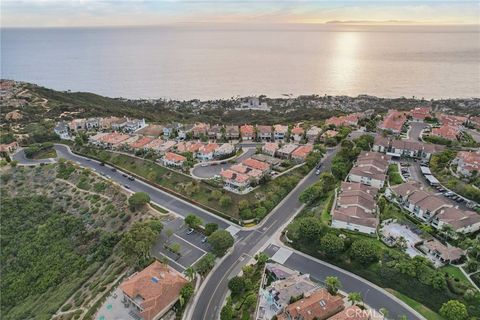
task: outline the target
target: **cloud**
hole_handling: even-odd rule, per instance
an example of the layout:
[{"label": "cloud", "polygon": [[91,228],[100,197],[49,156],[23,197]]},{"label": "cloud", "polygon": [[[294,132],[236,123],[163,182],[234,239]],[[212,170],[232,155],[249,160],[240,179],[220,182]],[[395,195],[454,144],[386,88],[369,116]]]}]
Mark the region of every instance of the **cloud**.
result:
[{"label": "cloud", "polygon": [[142,0],[34,0],[2,0],[2,26],[69,26],[144,25],[197,22],[229,22],[240,23],[244,22],[273,23],[323,23],[333,20],[385,21],[389,20],[408,21],[416,21],[420,23],[441,23],[480,24],[480,5],[475,1],[461,1],[455,2],[433,1],[287,1],[219,0],[215,1],[193,0],[188,1],[176,0],[164,1]]}]

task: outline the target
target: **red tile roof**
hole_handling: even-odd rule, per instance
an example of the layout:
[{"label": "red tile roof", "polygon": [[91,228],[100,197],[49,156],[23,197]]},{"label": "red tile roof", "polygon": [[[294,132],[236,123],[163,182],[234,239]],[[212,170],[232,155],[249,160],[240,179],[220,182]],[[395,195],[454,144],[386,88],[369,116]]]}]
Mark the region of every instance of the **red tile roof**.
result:
[{"label": "red tile roof", "polygon": [[165,155],[165,159],[172,162],[179,162],[186,161],[187,159],[187,158],[181,155],[176,154],[171,152],[167,152]]},{"label": "red tile roof", "polygon": [[308,154],[313,150],[313,146],[311,145],[303,145],[294,150],[291,155],[294,158],[305,159]]},{"label": "red tile roof", "polygon": [[390,130],[394,132],[400,132],[403,126],[407,119],[405,113],[400,111],[394,110],[390,110],[386,116],[385,117],[383,121],[379,126],[380,129],[386,130]]},{"label": "red tile roof", "polygon": [[130,148],[131,147],[134,149],[138,148],[142,148],[143,147],[155,139],[147,137],[141,137],[141,138],[134,142],[130,144]]},{"label": "red tile roof", "polygon": [[457,137],[460,132],[459,128],[455,126],[449,125],[444,125],[438,128],[433,128],[431,134],[433,135],[442,137],[446,139],[453,140],[457,139]]},{"label": "red tile roof", "polygon": [[140,272],[134,274],[123,282],[120,287],[124,294],[134,300],[141,300],[140,304],[144,311],[139,314],[145,320],[149,320],[153,319],[167,307],[178,299],[182,287],[188,282],[182,274],[165,264],[156,261]]},{"label": "red tile roof", "polygon": [[[338,295],[333,296],[325,289],[323,288],[316,291],[307,297],[304,298],[285,307],[285,313],[289,314],[291,318],[296,319],[308,320],[319,319],[326,319],[344,309],[344,303],[342,297]],[[278,318],[281,319],[288,319],[285,314],[280,314]]]},{"label": "red tile roof", "polygon": [[417,107],[411,111],[411,115],[413,119],[422,120],[426,119],[425,118],[430,116],[431,107]]},{"label": "red tile roof", "polygon": [[300,127],[296,126],[298,127],[294,127],[291,131],[292,134],[301,135],[304,133],[304,129]]},{"label": "red tile roof", "polygon": [[242,135],[249,135],[249,136],[254,134],[254,127],[251,125],[249,125],[245,124],[240,127],[240,131]]},{"label": "red tile roof", "polygon": [[243,160],[242,163],[243,164],[248,167],[259,170],[263,172],[269,169],[270,167],[270,165],[264,162],[260,161],[250,158]]}]

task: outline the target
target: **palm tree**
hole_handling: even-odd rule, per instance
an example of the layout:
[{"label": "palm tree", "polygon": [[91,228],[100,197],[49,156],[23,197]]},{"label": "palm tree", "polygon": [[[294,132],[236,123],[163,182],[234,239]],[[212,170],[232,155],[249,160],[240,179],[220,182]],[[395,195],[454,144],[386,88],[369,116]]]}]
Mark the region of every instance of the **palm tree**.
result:
[{"label": "palm tree", "polygon": [[363,301],[363,299],[361,295],[361,293],[357,292],[352,292],[348,294],[348,300],[352,305],[356,305],[358,303]]},{"label": "palm tree", "polygon": [[330,294],[335,295],[336,295],[339,289],[340,288],[342,287],[341,283],[337,277],[331,276],[329,276],[325,278],[325,284],[327,289]]},{"label": "palm tree", "polygon": [[185,274],[187,278],[191,281],[193,281],[195,278],[196,273],[193,267],[189,266],[191,267],[189,267],[185,270]]}]

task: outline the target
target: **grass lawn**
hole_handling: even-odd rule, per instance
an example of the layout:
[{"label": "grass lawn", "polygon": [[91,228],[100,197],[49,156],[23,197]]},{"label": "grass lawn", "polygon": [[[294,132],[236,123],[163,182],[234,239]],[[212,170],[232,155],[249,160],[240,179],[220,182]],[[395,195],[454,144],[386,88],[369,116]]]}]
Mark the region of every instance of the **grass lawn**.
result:
[{"label": "grass lawn", "polygon": [[445,273],[450,275],[450,276],[459,280],[467,284],[470,284],[470,282],[463,273],[460,269],[461,268],[451,265],[448,265],[441,267],[440,270]]},{"label": "grass lawn", "polygon": [[437,313],[428,308],[415,300],[412,299],[392,289],[385,289],[401,300],[411,307],[427,319],[430,320],[444,320],[444,318],[442,317]]},{"label": "grass lawn", "polygon": [[48,148],[41,150],[33,155],[32,158],[33,159],[41,159],[52,158],[56,158],[57,156],[56,152],[53,147],[52,148]]},{"label": "grass lawn", "polygon": [[[213,209],[219,214],[236,219],[243,217],[246,220],[253,218],[260,220],[278,204],[298,183],[305,174],[305,169],[302,167],[297,168],[282,176],[267,182],[248,194],[240,195],[226,191],[220,186],[213,185],[205,182],[196,180],[189,176],[159,165],[155,162],[127,155],[86,147],[76,148],[76,151],[88,156],[113,164],[121,168],[125,169],[165,188],[180,194],[187,198]],[[247,217],[240,212],[239,205],[241,201],[249,204],[248,209],[251,216]],[[230,198],[230,204],[222,206],[220,200],[221,196]]]},{"label": "grass lawn", "polygon": [[396,164],[390,164],[388,168],[388,171],[389,183],[391,186],[403,183],[403,180],[398,170],[398,165]]}]

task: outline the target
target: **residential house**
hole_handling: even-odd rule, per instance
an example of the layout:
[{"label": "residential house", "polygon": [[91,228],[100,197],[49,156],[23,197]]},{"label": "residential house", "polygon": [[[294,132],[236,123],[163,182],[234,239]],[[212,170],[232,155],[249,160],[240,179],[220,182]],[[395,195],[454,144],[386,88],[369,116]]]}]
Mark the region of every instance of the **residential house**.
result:
[{"label": "residential house", "polygon": [[270,111],[271,108],[268,106],[267,102],[259,100],[261,99],[257,97],[245,97],[247,98],[242,98],[238,107],[235,108],[238,110],[253,110]]},{"label": "residential house", "polygon": [[146,125],[145,119],[131,119],[133,120],[129,120],[124,124],[123,129],[124,132],[129,132],[131,133],[143,128],[147,126]]},{"label": "residential house", "polygon": [[234,125],[227,125],[225,128],[225,134],[226,138],[230,140],[233,139],[237,139],[241,136],[240,135],[239,127]]},{"label": "residential house", "polygon": [[385,153],[389,150],[390,146],[390,138],[382,136],[382,135],[379,134],[375,136],[374,143],[372,147],[372,151],[378,152]]},{"label": "residential house", "polygon": [[98,130],[100,127],[101,122],[101,118],[88,118],[85,122],[85,129],[88,130]]},{"label": "residential house", "polygon": [[86,130],[86,120],[84,119],[73,119],[69,124],[69,129],[74,132],[77,132],[82,130]]},{"label": "residential house", "polygon": [[204,123],[197,123],[193,126],[192,131],[194,139],[195,138],[199,138],[203,136],[207,136],[209,127],[210,127],[208,124]]},{"label": "residential house", "polygon": [[243,159],[242,164],[253,169],[255,169],[261,171],[263,175],[264,174],[268,173],[270,170],[270,166],[268,163],[256,160],[251,158],[248,158],[244,160]]},{"label": "residential house", "polygon": [[457,208],[442,208],[434,217],[430,224],[436,229],[441,230],[446,226],[451,227],[455,232],[459,233],[468,234],[476,232],[480,229],[480,216],[478,213],[471,211],[464,211]]},{"label": "residential house", "polygon": [[274,281],[283,280],[293,276],[300,275],[299,271],[288,268],[281,264],[270,262],[268,262],[265,269],[266,273],[270,275],[274,280]]},{"label": "residential house", "polygon": [[412,121],[417,122],[424,122],[425,118],[430,117],[431,108],[429,107],[416,107],[418,108],[414,108],[410,113],[412,118]]},{"label": "residential house", "polygon": [[384,186],[384,181],[386,177],[386,171],[380,171],[374,165],[370,166],[354,167],[349,171],[348,180],[351,182],[355,182],[360,183],[380,189]]},{"label": "residential house", "polygon": [[223,126],[217,125],[213,125],[215,126],[211,126],[208,130],[208,138],[211,139],[215,139],[219,140],[222,139],[223,133]]},{"label": "residential house", "polygon": [[302,162],[306,160],[307,156],[311,153],[313,149],[313,145],[309,144],[304,145],[300,146],[294,150],[291,154],[291,158],[296,161],[298,162]]},{"label": "residential house", "polygon": [[111,129],[117,131],[122,131],[125,126],[128,122],[129,121],[128,118],[124,117],[122,118],[118,118],[118,119],[111,122]]},{"label": "residential house", "polygon": [[336,127],[345,126],[356,126],[358,123],[359,118],[360,114],[356,113],[351,114],[337,117],[332,117],[326,120],[325,123],[327,126],[332,125]]},{"label": "residential house", "polygon": [[166,152],[162,159],[164,165],[167,166],[182,167],[185,161],[187,161],[187,158],[181,155],[171,152]]},{"label": "residential house", "polygon": [[293,128],[292,127],[291,133],[294,142],[299,143],[304,137],[305,131],[302,127],[298,126],[297,126]]},{"label": "residential house", "polygon": [[453,205],[447,202],[440,197],[431,194],[421,190],[418,190],[411,193],[408,197],[404,203],[404,207],[418,218],[424,221],[429,221],[436,214],[439,209],[453,207]]},{"label": "residential house", "polygon": [[276,155],[281,158],[288,159],[290,159],[291,155],[296,148],[297,150],[298,145],[289,143],[291,144],[286,144],[277,150]]},{"label": "residential house", "polygon": [[214,152],[214,157],[218,159],[220,159],[234,155],[235,151],[235,146],[229,143],[223,143],[225,144],[221,144]]},{"label": "residential house", "polygon": [[144,149],[144,147],[154,140],[153,138],[149,137],[139,137],[139,139],[129,144],[129,147],[134,150],[139,149]]},{"label": "residential house", "polygon": [[385,190],[385,195],[389,200],[394,201],[401,205],[404,205],[408,199],[409,196],[414,192],[418,190],[423,190],[421,183],[416,181],[408,181],[401,184],[390,186]]},{"label": "residential house", "polygon": [[378,126],[381,129],[390,132],[394,134],[400,134],[405,123],[407,121],[406,112],[394,110],[390,110],[384,118],[383,122]]},{"label": "residential house", "polygon": [[277,140],[283,141],[286,137],[288,133],[288,126],[277,124],[278,125],[274,125],[274,140],[279,141]]},{"label": "residential house", "polygon": [[[371,310],[364,310],[357,306],[357,305],[353,305],[349,307],[329,318],[329,320],[373,320],[375,319]],[[383,315],[376,320],[384,319]]]},{"label": "residential house", "polygon": [[179,299],[181,290],[188,282],[184,275],[165,264],[156,261],[140,272],[135,273],[122,282],[120,286],[126,306],[130,308],[135,317],[145,320],[156,320],[163,316]]},{"label": "residential house", "polygon": [[197,152],[196,157],[201,161],[209,161],[213,159],[214,157],[215,152],[219,147],[219,145],[215,143],[209,143],[201,146]]},{"label": "residential house", "polygon": [[263,295],[266,296],[268,301],[272,301],[272,305],[270,307],[275,309],[277,313],[283,311],[286,306],[288,306],[292,298],[293,299],[304,296],[319,289],[319,285],[311,281],[309,274],[294,274],[284,279],[275,281],[274,280],[267,288],[263,289]]},{"label": "residential house", "polygon": [[338,135],[338,131],[334,130],[326,130],[321,136],[321,137],[323,140],[336,137]]},{"label": "residential house", "polygon": [[324,320],[338,313],[344,309],[344,304],[343,297],[339,295],[332,295],[324,288],[322,288],[289,305],[284,308],[284,311],[277,316],[277,320]]},{"label": "residential house", "polygon": [[273,157],[278,149],[279,149],[279,146],[277,142],[266,142],[262,147],[262,152]]},{"label": "residential house", "polygon": [[316,126],[313,126],[309,128],[306,133],[306,137],[309,143],[314,143],[319,136],[321,132],[321,130],[320,128]]},{"label": "residential house", "polygon": [[245,124],[240,127],[240,132],[242,140],[245,141],[254,140],[255,138],[255,131],[254,126]]},{"label": "residential house", "polygon": [[469,151],[461,151],[457,153],[456,158],[451,163],[457,166],[456,172],[461,175],[468,177],[475,173],[479,174],[480,170],[480,151],[475,152]]},{"label": "residential house", "polygon": [[57,124],[54,129],[55,134],[56,134],[63,140],[71,140],[72,138],[70,135],[68,125],[64,122],[63,121],[58,123]]},{"label": "residential house", "polygon": [[90,137],[89,141],[93,144],[106,148],[112,149],[113,148],[117,148],[127,141],[131,137],[128,135],[116,132],[111,132],[113,133],[100,133],[92,137]]},{"label": "residential house", "polygon": [[150,124],[145,127],[136,131],[137,134],[145,135],[146,136],[156,138],[162,135],[163,133],[163,125],[154,124]]},{"label": "residential house", "polygon": [[272,126],[264,125],[258,125],[256,126],[257,134],[257,139],[261,141],[270,141],[272,138]]},{"label": "residential house", "polygon": [[430,134],[430,135],[440,137],[444,139],[451,140],[457,140],[460,134],[460,130],[458,126],[448,125],[450,124],[445,124],[438,128],[433,128]]},{"label": "residential house", "polygon": [[248,167],[242,164],[235,164],[230,167],[231,168],[229,169],[242,174],[246,174],[252,182],[253,181],[257,182],[263,177],[264,173],[261,170],[255,169],[251,167]]},{"label": "residential house", "polygon": [[451,263],[459,261],[464,255],[465,257],[465,253],[462,249],[455,247],[451,246],[447,246],[443,244],[439,241],[435,239],[431,239],[424,242],[423,245],[428,253],[432,255],[442,263],[446,264],[447,263]]},{"label": "residential house", "polygon": [[[180,125],[181,124],[177,125],[177,139],[180,140],[185,140],[188,138],[188,134],[193,131],[194,127],[194,125],[192,124],[186,124]],[[194,133],[193,135],[195,135]]]},{"label": "residential house", "polygon": [[0,153],[2,154],[6,154],[10,155],[14,153],[19,147],[18,143],[15,141],[12,142],[7,144],[0,144]]},{"label": "residential house", "polygon": [[224,182],[224,188],[231,191],[237,192],[241,192],[245,190],[249,187],[250,184],[250,180],[248,175],[240,173],[234,171],[229,169],[225,170],[222,169],[220,175],[222,178]]},{"label": "residential house", "polygon": [[111,116],[113,117],[105,117],[100,119],[100,129],[104,130],[111,129],[112,127],[112,123],[113,123],[120,120],[120,118]]},{"label": "residential house", "polygon": [[468,122],[468,118],[463,116],[448,115],[446,114],[439,113],[438,112],[437,117],[442,124],[457,127],[459,127]]}]

